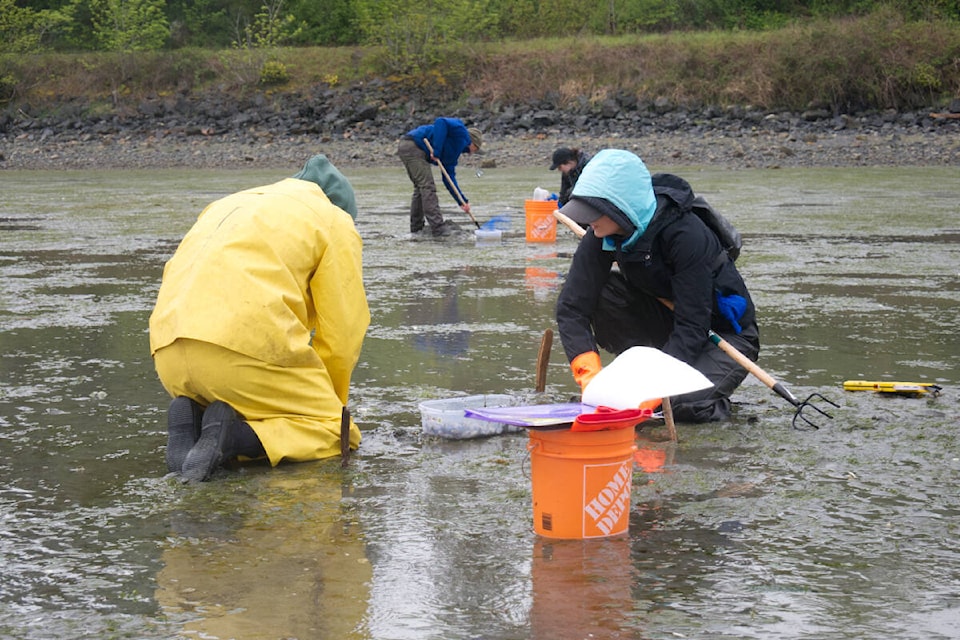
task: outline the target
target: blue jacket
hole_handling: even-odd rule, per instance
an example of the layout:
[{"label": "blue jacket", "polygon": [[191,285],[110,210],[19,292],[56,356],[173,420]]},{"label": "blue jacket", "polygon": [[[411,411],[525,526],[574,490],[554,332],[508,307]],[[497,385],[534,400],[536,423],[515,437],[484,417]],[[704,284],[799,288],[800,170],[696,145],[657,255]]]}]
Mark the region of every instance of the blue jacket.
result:
[{"label": "blue jacket", "polygon": [[442,164],[453,184],[449,183],[444,176],[443,183],[453,198],[457,201],[469,202],[458,185],[455,171],[461,154],[467,151],[471,143],[470,135],[467,128],[461,120],[455,118],[439,117],[431,124],[422,125],[408,132],[408,136],[412,137],[417,146],[429,157],[429,152],[423,140],[427,138],[432,146],[435,156]]}]

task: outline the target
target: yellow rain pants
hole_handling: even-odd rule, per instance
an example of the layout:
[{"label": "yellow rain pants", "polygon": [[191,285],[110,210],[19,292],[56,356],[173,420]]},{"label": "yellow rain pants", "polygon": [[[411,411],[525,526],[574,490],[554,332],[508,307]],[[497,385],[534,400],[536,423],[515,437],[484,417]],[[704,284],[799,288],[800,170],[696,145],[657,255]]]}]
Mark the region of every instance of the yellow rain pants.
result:
[{"label": "yellow rain pants", "polygon": [[[342,409],[347,403],[350,380],[370,318],[362,278],[362,242],[349,214],[332,204],[317,183],[291,178],[273,184],[236,193],[208,205],[165,266],[157,302],[150,319],[150,346],[161,382],[171,395],[186,395],[205,405],[217,399],[231,404],[255,430],[273,466],[281,460],[314,460],[339,454],[339,427]],[[360,429],[351,424],[351,446],[359,445]]]},{"label": "yellow rain pants", "polygon": [[[318,357],[316,366],[283,367],[269,364],[209,343],[187,339],[178,339],[172,344],[157,351],[154,356],[155,366],[162,383],[171,397],[185,395],[205,405],[215,400],[227,402],[240,414],[256,433],[273,466],[282,461],[309,461],[339,455],[341,411],[343,406],[334,392],[330,377]],[[351,420],[350,435],[351,448],[356,449],[362,439],[358,428]]]}]

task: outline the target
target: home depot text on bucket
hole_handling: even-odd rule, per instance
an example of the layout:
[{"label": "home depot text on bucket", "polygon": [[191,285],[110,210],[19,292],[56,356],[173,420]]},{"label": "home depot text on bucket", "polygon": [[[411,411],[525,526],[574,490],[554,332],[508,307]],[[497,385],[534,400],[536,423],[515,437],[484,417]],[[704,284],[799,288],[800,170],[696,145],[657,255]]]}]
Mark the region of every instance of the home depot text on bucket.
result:
[{"label": "home depot text on bucket", "polygon": [[[596,527],[605,534],[609,534],[620,520],[625,511],[629,509],[631,495],[632,469],[632,461],[622,463],[617,471],[604,488],[599,491],[591,500],[584,496],[584,512],[592,518]],[[588,467],[584,467],[584,475],[586,476]],[[589,486],[584,482],[585,489]]]}]

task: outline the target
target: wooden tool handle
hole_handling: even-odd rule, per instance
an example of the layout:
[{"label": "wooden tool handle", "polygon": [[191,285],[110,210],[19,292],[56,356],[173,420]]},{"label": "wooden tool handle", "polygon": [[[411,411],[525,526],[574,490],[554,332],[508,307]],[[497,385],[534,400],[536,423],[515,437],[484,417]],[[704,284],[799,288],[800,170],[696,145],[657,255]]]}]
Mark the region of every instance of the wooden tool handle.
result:
[{"label": "wooden tool handle", "polygon": [[578,236],[576,237],[582,238],[586,232],[580,225],[564,214],[558,209],[553,214],[556,218],[559,221],[566,226]]},{"label": "wooden tool handle", "polygon": [[553,330],[548,328],[543,334],[537,359],[536,371],[535,388],[536,392],[545,392],[547,365],[548,365],[553,338]]},{"label": "wooden tool handle", "polygon": [[[437,163],[442,173],[446,179],[455,195],[457,200],[461,207],[466,206],[466,202],[461,194],[458,186],[450,177],[442,162],[437,157]],[[436,158],[432,146],[427,138],[423,138],[424,143],[432,156]],[[471,220],[479,230],[481,226],[470,211],[466,211]]]},{"label": "wooden tool handle", "polygon": [[346,467],[349,461],[350,453],[350,413],[347,407],[343,406],[341,417],[340,434],[341,467]]}]

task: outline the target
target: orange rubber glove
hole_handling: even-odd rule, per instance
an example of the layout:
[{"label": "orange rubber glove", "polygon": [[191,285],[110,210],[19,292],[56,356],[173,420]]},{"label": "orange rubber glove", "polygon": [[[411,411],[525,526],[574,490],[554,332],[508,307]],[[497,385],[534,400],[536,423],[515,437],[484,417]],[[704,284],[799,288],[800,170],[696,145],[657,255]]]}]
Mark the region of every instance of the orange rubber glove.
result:
[{"label": "orange rubber glove", "polygon": [[575,380],[582,389],[601,371],[602,365],[600,357],[597,352],[592,351],[590,352],[585,352],[575,357],[571,362],[571,368]]}]

